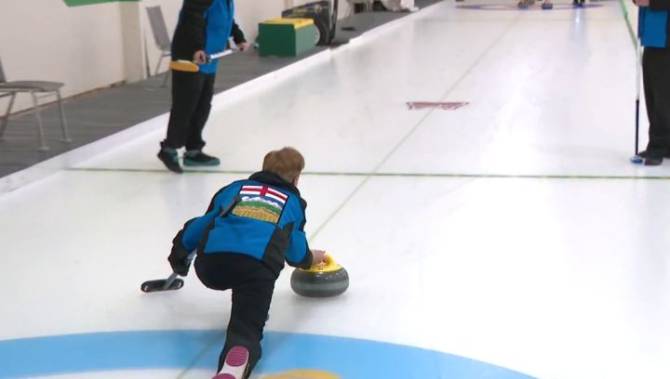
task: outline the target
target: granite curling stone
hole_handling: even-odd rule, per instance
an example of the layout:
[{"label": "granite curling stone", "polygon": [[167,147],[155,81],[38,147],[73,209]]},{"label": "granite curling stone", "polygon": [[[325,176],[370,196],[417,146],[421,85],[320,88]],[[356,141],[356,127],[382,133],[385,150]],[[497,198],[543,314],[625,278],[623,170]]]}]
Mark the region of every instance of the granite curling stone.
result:
[{"label": "granite curling stone", "polygon": [[331,256],[327,254],[323,263],[313,266],[308,270],[296,268],[291,275],[291,287],[295,293],[302,296],[311,297],[329,297],[336,296],[345,292],[349,285],[349,277],[347,272],[341,265],[337,264]]}]

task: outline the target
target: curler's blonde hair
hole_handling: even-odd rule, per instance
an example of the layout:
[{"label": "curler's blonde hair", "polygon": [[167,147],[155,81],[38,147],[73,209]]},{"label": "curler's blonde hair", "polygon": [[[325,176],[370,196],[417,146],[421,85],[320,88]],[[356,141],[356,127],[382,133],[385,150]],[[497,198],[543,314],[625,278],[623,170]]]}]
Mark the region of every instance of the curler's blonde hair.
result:
[{"label": "curler's blonde hair", "polygon": [[268,171],[276,174],[289,183],[294,183],[294,181],[300,174],[304,168],[305,164],[304,158],[300,152],[294,148],[290,147],[285,147],[281,149],[272,151],[266,154],[263,161],[263,171]]}]

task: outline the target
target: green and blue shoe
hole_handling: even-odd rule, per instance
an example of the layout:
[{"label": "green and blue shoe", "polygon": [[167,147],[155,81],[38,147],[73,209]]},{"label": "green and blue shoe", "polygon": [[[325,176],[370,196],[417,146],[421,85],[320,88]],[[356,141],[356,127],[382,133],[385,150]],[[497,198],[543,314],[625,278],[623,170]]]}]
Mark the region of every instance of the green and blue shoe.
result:
[{"label": "green and blue shoe", "polygon": [[216,166],[220,165],[220,159],[206,154],[199,150],[190,150],[185,153],[183,158],[183,162],[185,166]]},{"label": "green and blue shoe", "polygon": [[162,148],[157,155],[158,157],[169,170],[176,173],[182,173],[183,171],[181,166],[179,160],[178,154],[176,149]]}]

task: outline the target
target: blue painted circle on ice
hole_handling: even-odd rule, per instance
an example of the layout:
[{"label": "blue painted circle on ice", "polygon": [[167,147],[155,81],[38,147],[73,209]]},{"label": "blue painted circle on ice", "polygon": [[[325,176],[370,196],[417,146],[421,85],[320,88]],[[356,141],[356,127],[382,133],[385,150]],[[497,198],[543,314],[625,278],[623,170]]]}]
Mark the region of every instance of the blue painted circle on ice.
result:
[{"label": "blue painted circle on ice", "polygon": [[[65,335],[7,340],[0,341],[0,377],[6,378],[102,371],[145,369],[177,369],[194,368],[215,370],[219,353],[225,337],[224,332],[209,330],[169,330],[165,331],[132,331]],[[255,371],[262,373],[278,372],[292,369],[312,369],[328,371],[347,379],[394,378],[449,378],[460,379],[483,378],[506,379],[528,379],[532,377],[511,370],[470,359],[449,354],[408,346],[359,339],[316,335],[267,332],[263,341],[263,358]]]}]

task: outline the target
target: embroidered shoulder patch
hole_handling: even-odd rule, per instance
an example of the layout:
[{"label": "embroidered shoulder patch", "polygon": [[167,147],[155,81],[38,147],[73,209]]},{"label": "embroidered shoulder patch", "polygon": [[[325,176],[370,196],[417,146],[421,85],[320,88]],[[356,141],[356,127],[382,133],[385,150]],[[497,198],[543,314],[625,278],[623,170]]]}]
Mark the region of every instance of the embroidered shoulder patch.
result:
[{"label": "embroidered shoulder patch", "polygon": [[276,224],[279,220],[285,204],[288,199],[288,195],[268,186],[258,185],[243,185],[239,193],[240,199],[237,205],[233,208],[232,213],[237,216],[249,218],[262,221],[270,222]]}]

